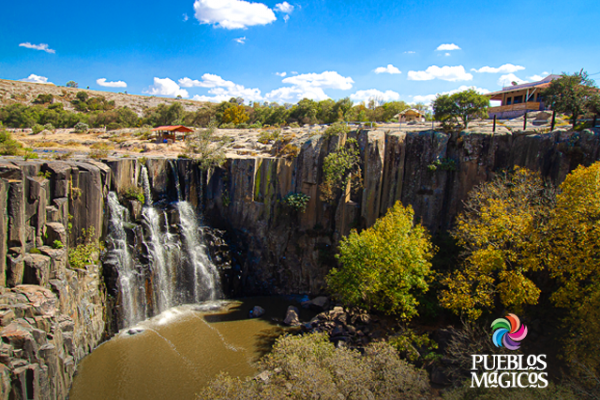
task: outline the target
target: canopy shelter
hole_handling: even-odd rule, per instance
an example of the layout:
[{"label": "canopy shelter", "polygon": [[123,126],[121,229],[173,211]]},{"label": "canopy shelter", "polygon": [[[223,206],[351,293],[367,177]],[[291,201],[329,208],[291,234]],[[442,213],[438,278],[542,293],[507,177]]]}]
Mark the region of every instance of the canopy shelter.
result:
[{"label": "canopy shelter", "polygon": [[529,111],[544,111],[546,108],[542,100],[541,95],[542,90],[550,86],[552,81],[561,77],[560,75],[550,75],[540,81],[521,84],[514,82],[512,86],[504,87],[502,90],[486,94],[491,100],[500,101],[501,105],[488,108],[488,114],[490,118],[496,117],[501,118],[514,118],[522,115]]},{"label": "canopy shelter", "polygon": [[396,118],[397,116],[399,122],[410,122],[414,121],[421,122],[425,122],[425,114],[419,110],[415,109],[408,109],[396,115]]},{"label": "canopy shelter", "polygon": [[178,140],[184,141],[187,134],[193,132],[194,130],[190,128],[181,125],[175,126],[162,126],[152,129],[153,132],[156,132],[156,139],[157,143],[166,143],[170,140],[174,142]]}]

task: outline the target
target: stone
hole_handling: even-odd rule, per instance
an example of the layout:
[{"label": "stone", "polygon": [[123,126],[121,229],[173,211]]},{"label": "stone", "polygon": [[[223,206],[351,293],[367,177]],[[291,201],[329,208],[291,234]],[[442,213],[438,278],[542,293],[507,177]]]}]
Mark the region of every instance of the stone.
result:
[{"label": "stone", "polygon": [[284,323],[289,326],[296,326],[300,325],[299,317],[299,313],[297,308],[293,306],[289,306],[287,310],[285,320],[284,318]]},{"label": "stone", "polygon": [[27,254],[24,258],[24,266],[23,283],[43,286],[47,286],[49,282],[50,272],[50,258],[40,254]]},{"label": "stone", "polygon": [[58,222],[51,222],[46,224],[46,233],[45,244],[49,246],[53,246],[55,241],[59,241],[64,246],[66,246],[68,242],[68,238],[66,229],[65,229],[64,225]]},{"label": "stone", "polygon": [[250,318],[257,318],[261,316],[265,313],[265,311],[262,307],[258,306],[254,306],[252,310],[250,310],[249,315]]},{"label": "stone", "polygon": [[310,301],[309,304],[309,308],[315,311],[321,311],[325,310],[329,303],[329,299],[327,297],[323,296],[318,296]]}]

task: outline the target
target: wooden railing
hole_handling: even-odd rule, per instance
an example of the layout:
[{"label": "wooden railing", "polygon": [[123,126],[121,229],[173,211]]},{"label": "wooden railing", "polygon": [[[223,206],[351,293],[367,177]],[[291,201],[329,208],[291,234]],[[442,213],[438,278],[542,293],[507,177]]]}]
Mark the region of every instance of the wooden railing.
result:
[{"label": "wooden railing", "polygon": [[540,109],[541,103],[537,102],[527,102],[523,103],[501,106],[495,107],[491,107],[488,109],[488,113],[497,113],[511,111],[519,111],[523,110],[534,111],[539,111]]}]

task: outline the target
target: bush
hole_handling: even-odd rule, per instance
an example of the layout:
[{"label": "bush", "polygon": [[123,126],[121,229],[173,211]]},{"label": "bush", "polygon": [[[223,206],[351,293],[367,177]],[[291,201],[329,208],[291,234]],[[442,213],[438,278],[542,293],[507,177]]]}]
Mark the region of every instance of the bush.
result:
[{"label": "bush", "polygon": [[337,122],[328,127],[323,134],[324,139],[325,138],[330,138],[334,136],[339,136],[340,133],[349,133],[350,129],[347,124],[346,124],[342,122]]},{"label": "bush", "polygon": [[59,249],[64,248],[64,244],[59,240],[54,240],[53,244],[53,248],[55,249]]},{"label": "bush", "polygon": [[37,134],[43,131],[44,130],[44,126],[37,124],[35,124],[32,128],[32,132],[33,134]]},{"label": "bush", "polygon": [[114,148],[113,146],[105,143],[96,143],[89,147],[92,151],[89,153],[89,157],[95,159],[100,159],[107,158],[110,150]]},{"label": "bush", "polygon": [[24,160],[27,161],[31,159],[38,159],[39,157],[40,156],[31,149],[27,149],[27,150],[23,156]]},{"label": "bush", "polygon": [[100,251],[103,250],[103,244],[97,239],[95,239],[95,231],[94,227],[90,227],[88,230],[82,229],[82,233],[80,237],[80,243],[74,248],[69,249],[69,255],[68,259],[70,267],[73,269],[85,269],[87,265],[93,264],[97,262],[99,258]]},{"label": "bush", "polygon": [[262,144],[267,144],[272,141],[276,141],[280,137],[281,133],[281,129],[277,129],[273,130],[265,130],[260,133],[258,137],[257,141]]},{"label": "bush", "polygon": [[396,352],[389,344],[382,342],[373,343],[364,348],[364,354],[342,347],[337,349],[330,341],[326,334],[320,333],[303,336],[286,336],[277,340],[271,353],[258,363],[266,379],[247,380],[243,382],[238,378],[232,378],[223,374],[218,377],[205,389],[199,394],[199,399],[333,399],[422,399],[428,393],[429,385],[426,373],[413,367],[400,358]]},{"label": "bush", "polygon": [[78,122],[74,127],[74,132],[77,133],[85,133],[89,130],[89,126],[86,124],[82,122]]},{"label": "bush", "polygon": [[303,193],[293,193],[288,195],[283,199],[283,203],[287,206],[298,212],[303,213],[306,211],[306,207],[311,197]]},{"label": "bush", "polygon": [[414,224],[414,212],[411,206],[405,207],[398,201],[385,215],[377,220],[373,227],[363,230],[360,234],[355,230],[341,240],[338,257],[342,266],[338,269],[334,267],[327,277],[328,290],[344,304],[383,312],[396,315],[405,320],[417,315],[418,295],[428,290],[427,280],[431,273],[431,261],[434,250],[429,235],[423,226]]},{"label": "bush", "polygon": [[56,129],[53,124],[49,123],[48,123],[44,125],[44,130],[47,130],[52,132]]},{"label": "bush", "polygon": [[435,160],[432,164],[428,165],[428,170],[433,172],[437,170],[450,171],[455,171],[456,169],[456,164],[455,160],[448,158],[442,158],[444,159],[439,159]]},{"label": "bush", "polygon": [[143,204],[145,203],[145,199],[144,192],[142,188],[137,186],[129,186],[124,190],[123,195],[125,199],[132,200],[137,200],[141,202]]},{"label": "bush", "polygon": [[23,146],[17,141],[12,138],[12,134],[4,129],[0,129],[0,155],[20,155],[22,152]]}]

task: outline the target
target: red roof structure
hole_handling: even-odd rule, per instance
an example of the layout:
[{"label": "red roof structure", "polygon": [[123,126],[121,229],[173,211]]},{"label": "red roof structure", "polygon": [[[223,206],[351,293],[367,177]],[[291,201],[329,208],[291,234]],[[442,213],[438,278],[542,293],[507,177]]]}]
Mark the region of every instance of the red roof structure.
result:
[{"label": "red roof structure", "polygon": [[152,131],[176,132],[180,132],[187,133],[193,132],[193,129],[188,128],[182,125],[177,125],[175,126],[162,126],[152,129]]}]

